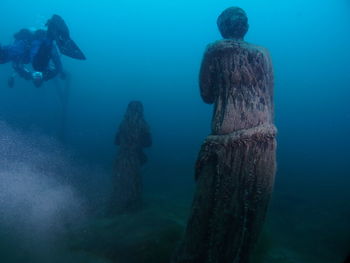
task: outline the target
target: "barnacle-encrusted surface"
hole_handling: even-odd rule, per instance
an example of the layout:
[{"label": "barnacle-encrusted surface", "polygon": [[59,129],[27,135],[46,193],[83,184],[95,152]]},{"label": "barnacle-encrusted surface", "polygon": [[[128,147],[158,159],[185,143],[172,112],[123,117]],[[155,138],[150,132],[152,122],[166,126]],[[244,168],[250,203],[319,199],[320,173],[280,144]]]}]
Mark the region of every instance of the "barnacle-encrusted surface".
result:
[{"label": "barnacle-encrusted surface", "polygon": [[273,75],[271,62],[268,53],[265,49],[237,40],[222,40],[208,47],[204,57],[200,74],[200,82],[201,94],[204,101],[215,105],[212,123],[212,135],[208,136],[201,148],[196,165],[196,174],[197,188],[184,238],[173,258],[173,263],[247,263],[262,227],[273,186],[275,172],[276,130],[273,124]]},{"label": "barnacle-encrusted surface", "polygon": [[139,208],[142,202],[142,179],[140,173],[140,168],[147,160],[147,158],[143,151],[143,148],[151,146],[152,142],[149,127],[144,119],[143,112],[143,107],[141,102],[134,101],[129,104],[127,111],[117,133],[115,142],[119,147],[118,155],[116,159],[115,167],[114,186],[110,212],[115,213],[120,213]]}]

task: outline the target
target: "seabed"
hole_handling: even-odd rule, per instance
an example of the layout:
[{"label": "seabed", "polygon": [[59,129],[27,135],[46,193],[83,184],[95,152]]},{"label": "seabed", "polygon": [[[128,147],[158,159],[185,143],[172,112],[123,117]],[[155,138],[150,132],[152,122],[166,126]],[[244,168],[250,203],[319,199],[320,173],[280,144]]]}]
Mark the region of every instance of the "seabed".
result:
[{"label": "seabed", "polygon": [[[83,255],[96,263],[101,262],[135,263],[137,262],[168,263],[174,249],[181,238],[190,208],[189,203],[184,200],[168,202],[169,197],[161,196],[147,196],[145,207],[141,211],[114,217],[104,217],[96,218],[83,228],[79,229],[71,240],[70,251]],[[342,211],[334,207],[331,211],[321,204],[317,205],[302,199],[297,200],[287,194],[277,193],[274,196],[266,223],[258,245],[256,249],[252,263],[317,263],[342,262],[346,256],[342,253],[347,249],[343,247],[348,236],[342,231],[347,224],[344,216],[346,205]]]}]

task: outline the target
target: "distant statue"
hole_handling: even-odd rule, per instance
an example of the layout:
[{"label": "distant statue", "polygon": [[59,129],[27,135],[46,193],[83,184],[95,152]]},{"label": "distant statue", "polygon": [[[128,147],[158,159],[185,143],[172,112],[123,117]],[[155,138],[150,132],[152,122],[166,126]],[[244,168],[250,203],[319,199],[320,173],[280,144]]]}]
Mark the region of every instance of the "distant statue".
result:
[{"label": "distant statue", "polygon": [[205,53],[200,72],[200,89],[202,98],[206,103],[214,104],[214,110],[212,122],[212,134],[208,136],[201,148],[196,165],[196,180],[197,186],[190,217],[187,226],[184,238],[173,258],[172,263],[247,263],[263,225],[273,186],[275,173],[276,129],[273,123],[273,88],[274,84],[272,64],[268,51],[264,48],[247,43],[243,39],[248,30],[248,20],[246,14],[241,8],[232,7],[225,10],[219,17],[217,22],[220,31],[224,39],[209,45]]},{"label": "distant statue", "polygon": [[129,104],[123,120],[116,135],[115,144],[119,146],[118,154],[116,159],[115,168],[115,172],[113,184],[113,192],[111,206],[111,214],[117,214],[132,211],[141,207],[142,203],[142,180],[140,172],[141,167],[147,162],[147,157],[143,151],[143,149],[152,145],[152,140],[149,127],[144,119],[142,102],[137,101],[132,101]]}]

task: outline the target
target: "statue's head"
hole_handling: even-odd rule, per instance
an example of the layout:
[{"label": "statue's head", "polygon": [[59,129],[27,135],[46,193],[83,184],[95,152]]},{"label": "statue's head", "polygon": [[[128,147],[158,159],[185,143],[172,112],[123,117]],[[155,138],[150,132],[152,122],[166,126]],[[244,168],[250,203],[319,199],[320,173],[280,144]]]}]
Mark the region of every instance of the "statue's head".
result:
[{"label": "statue's head", "polygon": [[143,113],[143,106],[141,102],[139,101],[131,101],[128,106],[127,112],[130,114],[138,114],[142,115]]},{"label": "statue's head", "polygon": [[217,20],[217,24],[221,34],[225,39],[244,39],[244,37],[248,30],[249,29],[248,18],[244,10],[238,7],[230,7],[223,11]]}]

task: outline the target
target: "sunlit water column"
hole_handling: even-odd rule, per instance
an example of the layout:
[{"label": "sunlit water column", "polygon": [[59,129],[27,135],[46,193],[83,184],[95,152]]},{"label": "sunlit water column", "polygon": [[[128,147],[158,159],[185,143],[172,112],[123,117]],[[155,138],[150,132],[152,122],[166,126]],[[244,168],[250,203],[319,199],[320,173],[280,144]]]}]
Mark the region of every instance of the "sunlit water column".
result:
[{"label": "sunlit water column", "polygon": [[248,20],[244,11],[239,8],[229,8],[218,17],[218,26],[224,39],[209,45],[203,58],[200,76],[200,84],[201,96],[206,103],[214,104],[214,110],[212,122],[212,134],[206,138],[199,154],[196,166],[196,179],[197,187],[190,216],[183,241],[175,253],[172,263],[243,263],[248,262],[264,221],[273,186],[275,173],[276,129],[273,123],[273,71],[270,57],[267,49],[244,42],[243,38],[248,30]]}]

